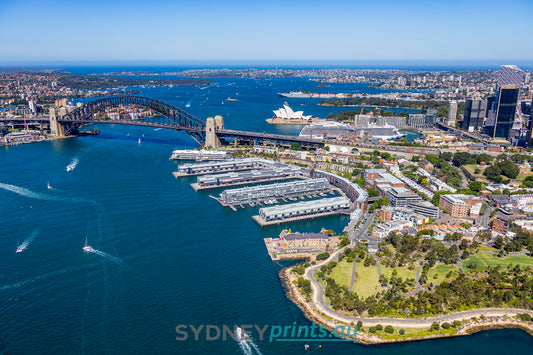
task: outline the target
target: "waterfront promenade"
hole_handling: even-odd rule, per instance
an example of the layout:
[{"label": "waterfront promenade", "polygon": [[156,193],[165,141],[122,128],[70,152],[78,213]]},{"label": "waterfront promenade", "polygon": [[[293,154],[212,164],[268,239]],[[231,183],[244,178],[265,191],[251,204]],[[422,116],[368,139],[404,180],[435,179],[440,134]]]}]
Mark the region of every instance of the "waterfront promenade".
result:
[{"label": "waterfront promenade", "polygon": [[331,322],[335,322],[351,324],[361,321],[365,327],[370,326],[375,326],[379,324],[402,328],[430,328],[433,323],[437,323],[470,320],[481,316],[490,317],[494,317],[515,316],[520,313],[527,313],[533,316],[533,311],[515,308],[483,308],[451,313],[432,317],[416,318],[376,317],[358,317],[346,315],[331,309],[324,299],[324,289],[320,283],[314,278],[314,274],[320,267],[338,259],[338,255],[344,251],[344,247],[331,254],[329,258],[307,269],[304,274],[303,277],[311,282],[312,291],[311,301],[307,302],[302,296],[293,282],[297,280],[296,276],[291,273],[289,268],[284,269],[283,273],[294,301],[301,306],[308,317],[325,325],[332,326]]}]

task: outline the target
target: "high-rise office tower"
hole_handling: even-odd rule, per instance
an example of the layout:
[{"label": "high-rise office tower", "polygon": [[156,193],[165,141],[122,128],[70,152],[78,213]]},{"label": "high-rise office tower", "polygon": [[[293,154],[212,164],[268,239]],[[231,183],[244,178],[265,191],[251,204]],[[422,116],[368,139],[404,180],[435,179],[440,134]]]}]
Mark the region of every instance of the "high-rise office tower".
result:
[{"label": "high-rise office tower", "polygon": [[432,126],[436,124],[437,118],[437,109],[427,109],[425,113],[425,124],[428,126]]},{"label": "high-rise office tower", "polygon": [[447,122],[448,126],[453,127],[455,127],[457,114],[457,102],[455,101],[450,101],[448,109]]},{"label": "high-rise office tower", "polygon": [[524,72],[515,65],[502,65],[500,69],[500,73],[496,95],[492,104],[488,107],[489,111],[487,117],[487,122],[485,129],[486,133],[493,138],[497,137],[507,139],[509,139],[509,134],[514,122],[516,107],[518,101],[519,91],[524,79]]},{"label": "high-rise office tower", "polygon": [[487,104],[487,100],[474,100],[468,99],[465,103],[464,117],[463,124],[462,128],[470,132],[479,131],[483,124],[486,114]]}]

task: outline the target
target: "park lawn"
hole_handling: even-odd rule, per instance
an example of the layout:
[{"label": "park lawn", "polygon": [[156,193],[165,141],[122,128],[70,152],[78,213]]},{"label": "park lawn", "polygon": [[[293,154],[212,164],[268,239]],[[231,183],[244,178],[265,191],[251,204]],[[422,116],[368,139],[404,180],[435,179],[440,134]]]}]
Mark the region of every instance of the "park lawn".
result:
[{"label": "park lawn", "polygon": [[[448,330],[441,328],[437,331],[426,328],[408,328],[394,327],[394,334],[385,333],[384,330],[380,331],[376,331],[374,334],[379,336],[385,339],[404,339],[414,337],[414,338],[428,336],[447,334],[451,335],[456,333],[457,329],[452,327]],[[404,330],[406,334],[400,335],[399,333],[400,328]],[[368,328],[363,328],[363,332],[368,332]],[[384,322],[383,327],[387,326]]]},{"label": "park lawn", "polygon": [[[451,270],[457,271],[457,269],[456,265],[448,265],[441,263],[439,263],[435,265],[427,272],[428,278],[427,282],[429,283],[438,284],[442,283],[446,278],[446,276]],[[438,276],[435,278],[433,277]]]},{"label": "park lawn", "polygon": [[407,266],[391,268],[389,267],[385,267],[381,266],[381,270],[383,275],[385,275],[389,280],[392,276],[392,274],[395,269],[397,273],[396,277],[401,277],[404,281],[411,278],[416,280],[416,269],[419,267],[417,266],[416,265],[414,270],[409,270]]},{"label": "park lawn", "polygon": [[356,270],[357,278],[352,291],[356,292],[360,297],[367,297],[372,295],[382,290],[382,288],[379,282],[379,277],[376,266],[364,267],[362,262],[357,264]]},{"label": "park lawn", "polygon": [[[486,168],[476,164],[469,164],[463,166],[472,176],[473,177],[484,178],[483,173]],[[478,168],[480,169],[480,173],[479,174],[475,174],[474,171]]]},{"label": "park lawn", "polygon": [[489,251],[497,253],[499,252],[499,250],[495,248],[481,244],[479,248],[480,251]]},{"label": "park lawn", "polygon": [[496,257],[492,254],[486,253],[478,253],[471,256],[466,260],[461,263],[465,270],[471,262],[475,262],[477,266],[478,270],[485,269],[490,266],[495,266],[499,265],[506,268],[510,264],[524,266],[533,266],[533,258],[529,256],[508,256],[501,258]]},{"label": "park lawn", "polygon": [[345,259],[332,269],[330,277],[334,279],[337,284],[344,287],[349,288],[351,283],[352,272],[353,266],[353,262],[348,263]]}]

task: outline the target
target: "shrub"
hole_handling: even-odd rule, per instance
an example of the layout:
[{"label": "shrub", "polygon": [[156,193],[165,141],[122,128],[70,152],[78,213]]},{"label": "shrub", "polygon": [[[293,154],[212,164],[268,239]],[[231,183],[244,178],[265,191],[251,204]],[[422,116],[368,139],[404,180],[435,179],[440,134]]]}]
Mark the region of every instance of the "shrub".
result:
[{"label": "shrub", "polygon": [[404,329],[400,329],[399,332],[400,335],[404,335],[405,334],[405,330]]},{"label": "shrub", "polygon": [[460,326],[461,322],[457,320],[455,320],[452,324],[453,327],[456,328],[459,326]]},{"label": "shrub", "polygon": [[446,322],[441,325],[443,329],[449,329],[451,328],[451,324]]},{"label": "shrub", "polygon": [[439,323],[435,322],[434,322],[431,327],[432,330],[439,330],[440,328],[440,327]]},{"label": "shrub", "polygon": [[527,313],[522,313],[524,314],[517,314],[517,316],[520,320],[529,322],[529,321],[533,320],[532,319],[531,315]]},{"label": "shrub", "polygon": [[357,324],[358,330],[361,330],[363,328],[363,324],[362,321],[358,321]]},{"label": "shrub", "polygon": [[379,331],[383,330],[383,326],[380,324],[379,324],[375,326],[376,330],[380,330]]},{"label": "shrub", "polygon": [[369,330],[370,333],[375,333],[376,331],[376,327],[370,327]]},{"label": "shrub", "polygon": [[384,330],[386,333],[390,333],[390,334],[394,333],[394,329],[391,325],[387,325]]},{"label": "shrub", "polygon": [[316,256],[316,260],[318,261],[320,260],[324,260],[328,258],[329,257],[329,253],[325,252],[324,252],[322,253],[321,253]]}]

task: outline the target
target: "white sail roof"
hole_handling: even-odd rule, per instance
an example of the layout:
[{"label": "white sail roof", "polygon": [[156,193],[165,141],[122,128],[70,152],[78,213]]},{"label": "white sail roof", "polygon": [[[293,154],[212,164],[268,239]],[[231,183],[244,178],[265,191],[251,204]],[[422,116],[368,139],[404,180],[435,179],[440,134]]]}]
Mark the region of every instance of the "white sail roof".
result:
[{"label": "white sail roof", "polygon": [[312,117],[312,115],[303,115],[303,111],[298,111],[294,112],[287,104],[284,104],[284,107],[273,111],[275,115],[277,118],[290,119],[299,119],[310,120]]}]

